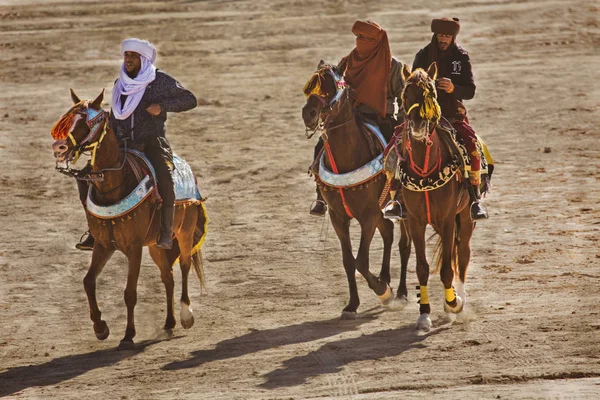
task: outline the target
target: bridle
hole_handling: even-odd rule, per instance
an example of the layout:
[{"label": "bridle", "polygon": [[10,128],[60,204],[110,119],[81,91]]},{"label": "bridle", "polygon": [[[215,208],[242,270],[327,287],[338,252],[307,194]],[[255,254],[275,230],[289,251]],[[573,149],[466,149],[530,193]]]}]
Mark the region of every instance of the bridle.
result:
[{"label": "bridle", "polygon": [[[82,116],[89,130],[89,132],[86,137],[78,143],[71,132],[68,133],[67,138],[73,146],[70,153],[73,153],[72,165],[76,163],[83,153],[90,151],[91,156],[90,165],[94,166],[97,152],[106,136],[108,125],[108,112],[102,109],[97,110],[89,107],[89,102],[85,101],[78,104],[76,109],[73,114]],[[108,170],[117,170],[123,167],[125,161],[125,157],[121,166],[117,168],[113,168],[105,169],[99,172],[79,170],[70,168],[68,158],[66,162],[66,167],[60,167],[57,160],[56,167],[57,171],[80,180],[93,181],[102,181],[104,178],[104,172]]]},{"label": "bridle", "polygon": [[[431,145],[430,137],[441,116],[441,112],[439,104],[437,101],[437,93],[434,85],[430,85],[427,80],[420,79],[411,81],[412,77],[407,80],[401,96],[403,107],[404,108],[407,133],[412,137],[417,140],[425,141],[426,145]],[[405,94],[408,87],[413,84],[423,91],[423,103],[418,102],[408,106],[405,100]],[[410,116],[411,112],[416,108],[419,112],[419,116],[426,122],[425,134],[421,136],[414,136],[414,122]]]},{"label": "bridle", "polygon": [[[71,131],[67,137],[71,142],[73,146],[71,152],[74,152],[73,163],[76,163],[80,156],[87,151],[91,151],[91,165],[93,166],[95,162],[96,153],[106,135],[106,131],[108,122],[108,112],[102,109],[99,110],[91,109],[86,101],[82,106],[75,111],[74,114],[81,115],[85,118],[85,122],[89,130],[88,134],[81,142],[77,143]],[[92,141],[100,131],[102,127],[101,133],[97,139]]]},{"label": "bridle", "polygon": [[[306,94],[307,100],[313,97],[318,99],[322,106],[319,112],[318,121],[315,128],[305,127],[305,134],[308,140],[318,131],[324,132],[329,117],[335,105],[339,102],[348,87],[347,83],[330,66],[326,66],[318,70],[310,80],[314,79],[317,75],[321,76],[326,73],[330,74],[334,81],[336,88],[336,92],[329,101],[327,100],[328,94],[323,92],[321,87],[318,84],[310,93]],[[344,123],[333,127],[333,129],[346,124]],[[332,127],[326,127],[328,129],[332,129]]]}]

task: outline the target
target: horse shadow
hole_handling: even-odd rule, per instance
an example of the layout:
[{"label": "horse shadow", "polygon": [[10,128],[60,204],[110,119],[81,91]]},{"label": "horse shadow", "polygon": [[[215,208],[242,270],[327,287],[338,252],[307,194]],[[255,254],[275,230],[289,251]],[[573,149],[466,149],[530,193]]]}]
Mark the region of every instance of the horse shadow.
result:
[{"label": "horse shadow", "polygon": [[100,350],[88,353],[72,355],[53,359],[43,364],[22,366],[9,369],[0,374],[0,398],[19,392],[30,387],[55,385],[74,378],[95,369],[110,366],[141,353],[149,346],[164,341],[162,339],[142,341],[135,344],[135,348],[128,350],[120,350],[115,348]]},{"label": "horse shadow", "polygon": [[241,336],[219,342],[214,349],[194,351],[189,359],[169,363],[160,368],[164,370],[177,370],[197,367],[209,362],[234,358],[276,347],[313,341],[336,335],[348,331],[355,330],[361,325],[377,318],[383,311],[376,307],[359,314],[355,320],[342,320],[335,318],[327,320],[313,321],[265,330],[256,330]]},{"label": "horse shadow", "polygon": [[307,354],[295,357],[285,361],[282,367],[263,375],[267,380],[258,387],[271,390],[282,387],[299,386],[304,384],[310,378],[327,374],[337,374],[342,372],[344,366],[351,363],[368,360],[377,360],[397,356],[411,349],[420,349],[425,347],[421,342],[427,338],[450,328],[444,327],[436,329],[426,334],[417,332],[413,323],[402,328],[376,332],[372,334],[326,343],[318,349]]}]

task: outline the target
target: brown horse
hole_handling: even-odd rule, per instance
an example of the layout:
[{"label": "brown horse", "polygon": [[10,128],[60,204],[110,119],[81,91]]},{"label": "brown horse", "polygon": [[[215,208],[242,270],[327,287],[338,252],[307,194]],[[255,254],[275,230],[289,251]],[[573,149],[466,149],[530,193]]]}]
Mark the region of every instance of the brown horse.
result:
[{"label": "brown horse", "polygon": [[[427,331],[431,329],[432,324],[429,315],[431,311],[427,287],[429,275],[429,267],[426,257],[425,231],[428,224],[432,226],[439,237],[438,245],[441,249],[436,269],[440,269],[440,277],[445,289],[445,311],[449,313],[461,313],[466,301],[464,286],[470,255],[470,241],[475,225],[471,219],[469,209],[470,201],[460,169],[461,162],[443,135],[449,135],[448,130],[439,124],[440,112],[435,85],[437,67],[434,62],[427,70],[417,69],[411,73],[405,64],[403,71],[405,86],[402,97],[404,110],[406,115],[405,124],[397,133],[402,132],[400,168],[403,182],[402,194],[408,214],[408,223],[411,237],[414,243],[417,262],[416,268],[420,287],[420,316],[417,322],[417,328]],[[452,286],[455,273],[459,276],[455,282],[456,289]]]},{"label": "brown horse", "polygon": [[[207,218],[201,199],[191,198],[184,201],[177,201],[174,226],[174,244],[171,250],[164,250],[155,246],[160,221],[157,210],[159,201],[151,188],[138,186],[143,177],[134,168],[131,155],[121,149],[117,138],[108,123],[108,113],[101,108],[104,91],[93,101],[81,101],[72,90],[70,94],[75,105],[57,122],[51,133],[55,141],[52,146],[58,170],[76,178],[91,181],[88,199],[93,199],[93,203],[102,206],[114,205],[139,190],[148,189],[148,194],[138,206],[115,217],[102,218],[90,212],[89,203],[86,212],[89,228],[95,240],[90,267],[84,279],[84,286],[89,302],[91,318],[97,338],[104,341],[109,335],[109,327],[101,317],[96,298],[96,279],[116,249],[120,251],[128,258],[128,274],[124,297],[127,308],[127,325],[125,335],[120,344],[121,349],[131,347],[135,336],[134,309],[137,299],[137,285],[140,269],[143,247],[148,246],[151,257],[159,268],[167,296],[167,315],[164,327],[165,332],[169,338],[175,325],[173,294],[174,290],[173,266],[178,258],[182,272],[181,321],[183,328],[190,328],[194,322],[188,294],[188,276],[192,264],[202,286],[205,284],[200,248],[205,238]],[[91,171],[70,169],[69,162],[75,162],[84,151],[91,151]],[[58,162],[66,162],[67,168],[58,167]]]},{"label": "brown horse", "polygon": [[[342,314],[342,318],[354,318],[360,302],[357,290],[355,271],[359,271],[384,304],[388,303],[394,298],[390,286],[390,260],[394,227],[392,222],[383,218],[381,207],[389,197],[389,185],[384,174],[378,172],[350,184],[333,185],[324,181],[322,170],[313,167],[318,186],[329,208],[330,219],[341,245],[343,262],[349,285],[350,299]],[[302,111],[303,120],[308,130],[316,130],[320,125],[324,125],[321,136],[324,141],[325,155],[323,165],[327,170],[335,172],[338,176],[354,172],[358,168],[374,161],[381,153],[365,133],[357,118],[350,95],[350,89],[341,78],[336,68],[322,61],[305,87],[305,94],[309,97]],[[369,270],[369,255],[370,243],[377,228],[384,241],[384,250],[380,277],[373,275]],[[406,271],[410,250],[410,241],[404,228],[399,245],[401,256],[401,276],[397,298],[402,303],[406,303]],[[354,217],[359,222],[361,230],[360,246],[356,258],[353,255],[349,229],[350,222]],[[318,156],[315,163],[319,162]]]}]

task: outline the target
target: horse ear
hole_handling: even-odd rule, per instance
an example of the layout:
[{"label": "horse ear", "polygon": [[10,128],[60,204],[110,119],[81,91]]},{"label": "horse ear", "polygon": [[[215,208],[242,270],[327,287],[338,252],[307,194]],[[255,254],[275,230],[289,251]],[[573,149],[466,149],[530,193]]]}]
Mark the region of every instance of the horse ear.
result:
[{"label": "horse ear", "polygon": [[74,89],[70,89],[70,91],[71,97],[75,105],[76,104],[77,104],[81,102],[81,101],[78,96],[77,96],[73,90]]},{"label": "horse ear", "polygon": [[438,71],[436,62],[434,61],[429,67],[427,71],[428,76],[433,80],[436,80],[437,74]]},{"label": "horse ear", "polygon": [[99,110],[101,109],[101,105],[103,100],[104,94],[105,89],[103,88],[100,94],[94,99],[90,105],[90,107],[94,109]]},{"label": "horse ear", "polygon": [[321,69],[325,64],[325,61],[321,59],[317,67],[317,70]]},{"label": "horse ear", "polygon": [[411,72],[407,64],[404,64],[403,66],[402,73],[402,77],[403,81],[407,81],[411,74]]}]

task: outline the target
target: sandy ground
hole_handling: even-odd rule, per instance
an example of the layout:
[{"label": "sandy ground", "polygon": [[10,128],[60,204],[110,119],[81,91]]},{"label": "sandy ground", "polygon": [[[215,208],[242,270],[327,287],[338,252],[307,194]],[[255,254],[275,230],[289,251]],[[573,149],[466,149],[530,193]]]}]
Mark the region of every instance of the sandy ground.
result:
[{"label": "sandy ground", "polygon": [[[193,1],[153,2],[0,0],[0,398],[213,399],[324,399],[469,398],[553,399],[598,398],[600,390],[600,154],[598,65],[600,38],[598,5],[595,1],[450,0],[396,1]],[[337,239],[327,220],[308,216],[315,185],[306,174],[315,141],[306,141],[300,111],[304,101],[301,89],[321,58],[336,62],[353,47],[352,23],[359,18],[375,19],[388,30],[394,56],[411,65],[415,53],[430,40],[430,18],[445,15],[461,17],[460,42],[471,54],[478,87],[476,98],[468,103],[473,126],[485,138],[497,162],[493,191],[486,202],[491,218],[477,227],[468,281],[469,307],[460,321],[448,323],[442,308],[443,294],[438,275],[431,279],[434,331],[421,335],[414,329],[418,314],[413,257],[409,266],[410,304],[402,311],[384,310],[363,279],[358,283],[362,302],[356,321],[339,321],[348,293]],[[68,90],[72,86],[82,98],[93,98],[105,86],[108,100],[120,63],[119,42],[129,36],[148,38],[159,47],[158,66],[176,77],[208,104],[169,118],[168,135],[176,152],[190,162],[198,177],[210,217],[209,234],[203,251],[209,291],[201,295],[197,278],[191,278],[191,295],[197,324],[186,332],[179,326],[172,341],[156,340],[165,318],[164,289],[157,269],[146,253],[138,289],[136,350],[115,350],[124,333],[126,313],[123,297],[127,269],[123,255],[114,256],[98,280],[98,299],[112,335],[104,342],[95,340],[82,283],[91,254],[73,249],[86,224],[73,181],[55,172],[49,132],[52,125],[71,105]],[[372,270],[378,271],[382,247],[379,238],[372,245]],[[393,253],[393,286],[398,286],[399,255]]]}]

